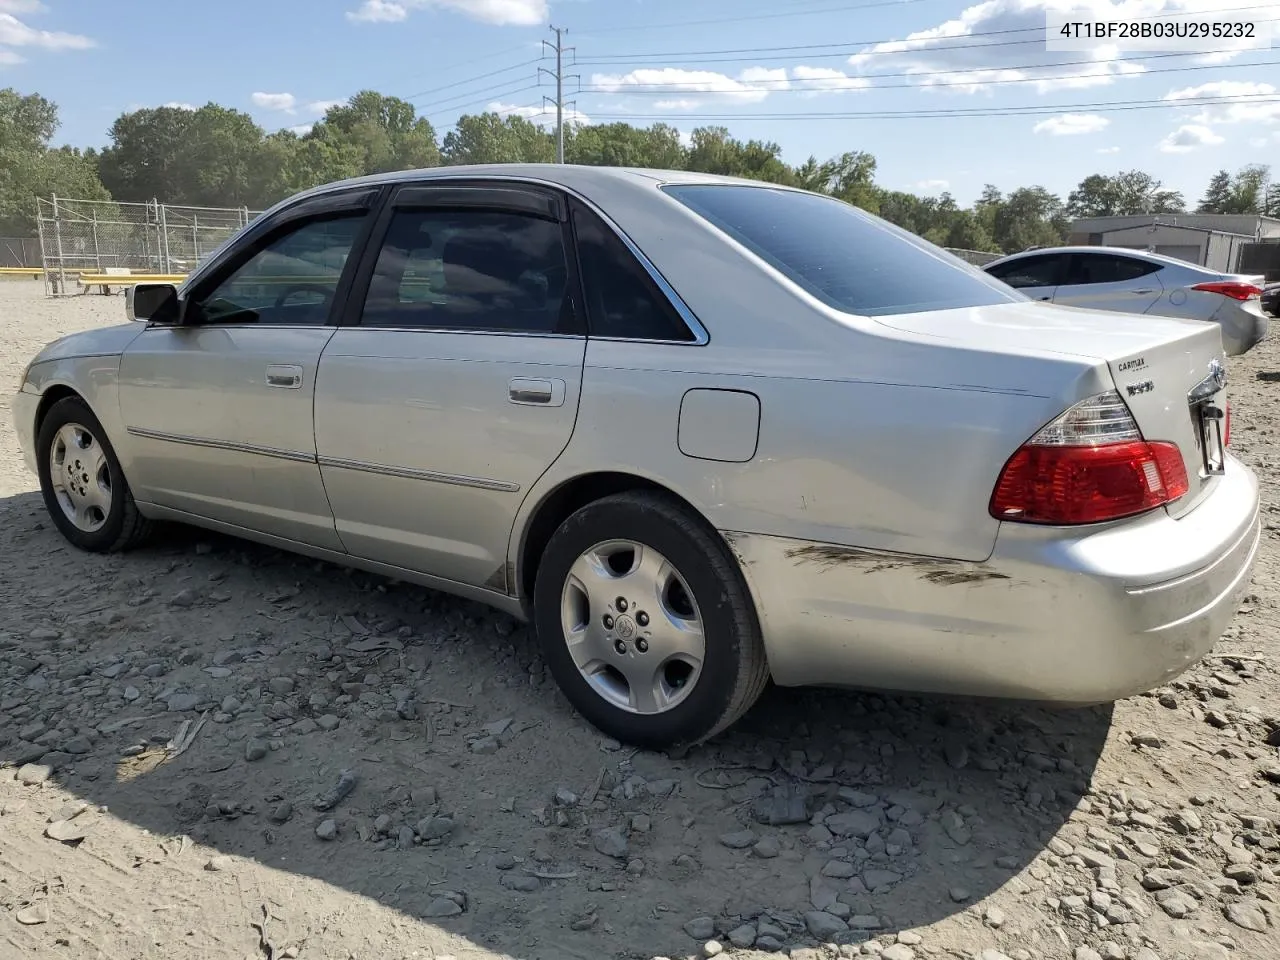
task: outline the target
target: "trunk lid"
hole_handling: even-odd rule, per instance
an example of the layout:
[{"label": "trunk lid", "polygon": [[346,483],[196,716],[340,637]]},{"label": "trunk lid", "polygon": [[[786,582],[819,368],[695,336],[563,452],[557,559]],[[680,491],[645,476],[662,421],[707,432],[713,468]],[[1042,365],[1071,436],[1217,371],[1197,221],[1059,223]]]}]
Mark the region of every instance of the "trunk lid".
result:
[{"label": "trunk lid", "polygon": [[[1211,491],[1221,473],[1217,456],[1211,456],[1206,466],[1204,438],[1208,432],[1210,454],[1217,452],[1211,422],[1202,430],[1203,415],[1226,409],[1225,360],[1220,327],[1212,323],[1146,315],[1132,315],[1029,302],[988,307],[876,317],[878,322],[897,330],[950,342],[962,347],[1031,357],[1070,356],[1105,364],[1146,440],[1175,442],[1182,453],[1190,486],[1188,494],[1166,508],[1175,518],[1188,512]],[[1220,381],[1214,378],[1215,369],[1223,373]]]},{"label": "trunk lid", "polygon": [[1212,490],[1225,466],[1226,363],[1218,327],[1209,323],[1187,328],[1183,336],[1146,345],[1123,356],[1106,358],[1118,390],[1148,441],[1175,441],[1181,450],[1190,485],[1188,494],[1168,506],[1168,512],[1176,518],[1190,511]]}]

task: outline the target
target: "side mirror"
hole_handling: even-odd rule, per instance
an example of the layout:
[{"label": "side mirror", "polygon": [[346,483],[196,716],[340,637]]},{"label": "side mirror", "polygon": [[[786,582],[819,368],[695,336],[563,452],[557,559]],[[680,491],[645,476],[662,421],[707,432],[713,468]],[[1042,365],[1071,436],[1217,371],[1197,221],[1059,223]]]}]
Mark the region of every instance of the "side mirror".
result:
[{"label": "side mirror", "polygon": [[130,320],[160,324],[173,325],[180,323],[181,313],[177,287],[171,283],[141,283],[126,288],[126,311]]}]

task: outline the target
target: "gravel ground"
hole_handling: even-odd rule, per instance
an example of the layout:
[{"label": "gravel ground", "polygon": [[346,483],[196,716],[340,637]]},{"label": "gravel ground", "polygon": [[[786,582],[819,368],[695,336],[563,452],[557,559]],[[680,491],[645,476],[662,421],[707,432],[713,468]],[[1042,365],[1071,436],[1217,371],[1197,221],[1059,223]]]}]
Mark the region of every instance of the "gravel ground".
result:
[{"label": "gravel ground", "polygon": [[526,628],[479,605],[185,528],[127,556],[96,557],[71,550],[48,522],[9,425],[8,396],[25,362],[47,340],[122,317],[119,296],[44,300],[33,282],[0,283],[0,516],[0,956],[31,958],[529,958],[843,956],[1154,960],[1280,957],[1280,710],[1277,705],[1277,419],[1270,399],[1280,372],[1280,341],[1232,362],[1233,450],[1261,474],[1268,521],[1252,593],[1212,655],[1169,687],[1101,709],[1053,712],[1016,705],[772,689],[733,732],[680,758],[621,749],[577,718],[551,684]]}]

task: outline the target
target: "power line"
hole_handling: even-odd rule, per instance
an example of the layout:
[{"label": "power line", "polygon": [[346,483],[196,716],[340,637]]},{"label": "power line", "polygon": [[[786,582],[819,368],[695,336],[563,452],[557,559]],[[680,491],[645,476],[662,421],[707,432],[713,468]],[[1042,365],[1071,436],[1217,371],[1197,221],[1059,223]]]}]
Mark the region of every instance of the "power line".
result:
[{"label": "power line", "polygon": [[[709,121],[774,120],[924,119],[929,118],[1004,116],[1011,115],[1049,115],[1085,109],[1098,113],[1151,109],[1183,109],[1195,106],[1243,104],[1249,105],[1280,104],[1280,95],[1258,94],[1218,97],[1188,98],[1171,101],[1165,100],[1104,101],[1054,105],[1050,106],[955,108],[930,110],[815,112],[803,113],[793,112],[718,114],[686,114],[678,116],[679,120]],[[619,120],[670,121],[671,115],[593,114],[596,119]]]},{"label": "power line", "polygon": [[411,102],[418,98],[431,95],[481,80],[497,76],[537,64],[540,58],[534,59],[466,79],[457,81],[449,84],[408,95],[401,98]]},{"label": "power line", "polygon": [[[637,63],[652,59],[691,62],[736,62],[743,58],[727,57],[723,60],[697,60],[692,58],[725,54],[752,53],[758,54],[791,53],[837,47],[853,48],[893,43],[914,43],[918,41],[882,37],[877,39],[861,39],[819,44],[697,50],[644,52],[625,54],[607,54],[580,61],[580,65],[599,65]],[[975,32],[944,39],[969,40],[985,37],[999,37],[1032,32],[1037,35],[1028,39],[973,43],[938,44],[901,50],[855,51],[861,56],[900,56],[913,53],[934,53],[968,49],[988,49],[1046,43],[1045,28],[1039,26]],[[1169,54],[1173,56],[1197,56],[1215,52],[1250,52],[1239,48],[1227,48],[1217,51],[1192,50]],[[1256,21],[1260,23],[1276,23],[1275,17]],[[834,53],[821,56],[839,56],[844,54]],[[1151,19],[1157,19],[1163,15],[1152,15]]]},{"label": "power line", "polygon": [[[869,82],[866,86],[822,86],[823,82],[841,83],[841,77],[796,78],[782,77],[747,81],[735,80],[742,89],[710,90],[696,85],[698,81],[678,81],[620,85],[615,87],[600,85],[582,87],[583,92],[603,94],[669,96],[678,93],[718,96],[756,92],[773,93],[796,93],[849,92],[897,89],[919,89],[926,85],[915,83],[882,84]],[[965,79],[927,84],[930,88],[979,85],[986,87],[1012,84],[1128,76],[1136,78],[1159,74],[1280,65],[1279,60],[1248,63],[1195,65],[1152,69],[1128,75],[1089,73],[981,80]],[[877,75],[875,79],[883,77],[906,78],[950,77],[968,73],[980,73],[995,70],[1043,69],[1042,65],[1020,65],[995,68],[969,68],[957,70],[909,72]],[[872,80],[862,76],[847,76],[848,81]],[[775,87],[774,84],[800,84],[792,87]],[[1077,61],[1078,64],[1101,63],[1097,61]]]},{"label": "power line", "polygon": [[511,97],[532,91],[542,89],[537,83],[530,85],[513,89],[501,88],[494,88],[490,91],[474,91],[466,96],[477,96],[469,102],[455,102],[439,106],[429,112],[425,110],[421,111],[421,115],[431,118],[447,113],[464,110],[470,107],[489,102],[504,97]]}]

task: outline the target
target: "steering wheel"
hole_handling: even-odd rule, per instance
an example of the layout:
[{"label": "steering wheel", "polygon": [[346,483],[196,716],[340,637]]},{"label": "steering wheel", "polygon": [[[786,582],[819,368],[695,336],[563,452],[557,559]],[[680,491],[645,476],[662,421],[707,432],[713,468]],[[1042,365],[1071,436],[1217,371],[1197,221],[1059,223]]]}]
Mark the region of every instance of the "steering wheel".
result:
[{"label": "steering wheel", "polygon": [[324,297],[321,306],[327,307],[334,294],[334,290],[324,284],[303,282],[289,285],[278,296],[274,304],[275,309],[282,307],[289,298],[298,293],[305,292],[318,292]]}]

